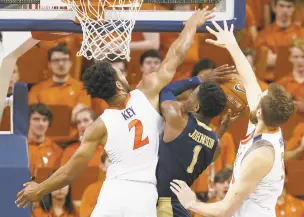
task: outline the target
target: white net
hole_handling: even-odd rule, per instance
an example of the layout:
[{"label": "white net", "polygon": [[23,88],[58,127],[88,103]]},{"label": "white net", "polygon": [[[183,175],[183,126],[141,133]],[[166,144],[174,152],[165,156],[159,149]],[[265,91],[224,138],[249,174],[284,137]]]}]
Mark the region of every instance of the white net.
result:
[{"label": "white net", "polygon": [[[88,59],[102,60],[106,58],[114,61],[117,58],[125,59],[129,62],[130,58],[130,50],[131,34],[134,27],[137,13],[139,11],[142,4],[142,0],[69,0],[65,0],[69,7],[71,7],[80,23],[83,31],[83,40],[81,48],[77,55],[86,57]],[[121,17],[122,12],[128,12],[128,16]]]}]

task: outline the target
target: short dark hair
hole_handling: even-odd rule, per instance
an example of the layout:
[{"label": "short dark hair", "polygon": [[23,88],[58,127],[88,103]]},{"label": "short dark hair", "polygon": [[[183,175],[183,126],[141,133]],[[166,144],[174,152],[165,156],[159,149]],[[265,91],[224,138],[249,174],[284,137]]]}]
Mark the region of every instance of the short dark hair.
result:
[{"label": "short dark hair", "polygon": [[116,89],[117,73],[116,71],[108,61],[101,61],[103,62],[98,62],[90,67],[86,69],[85,73],[83,75],[83,81],[86,91],[91,97],[96,98],[100,98],[105,100],[109,99],[115,95],[116,93]]},{"label": "short dark hair", "polygon": [[223,169],[216,173],[216,175],[214,177],[214,183],[222,183],[229,180],[232,176],[233,171],[232,170],[227,168],[223,168]]},{"label": "short dark hair", "polygon": [[296,0],[274,0],[274,5],[275,5],[280,1],[285,1],[291,3],[296,4]]},{"label": "short dark hair", "polygon": [[37,113],[43,116],[47,117],[47,118],[49,122],[49,124],[51,124],[53,120],[53,115],[51,111],[46,105],[41,103],[36,103],[38,104],[33,104],[29,105],[29,116],[30,118],[32,114]]},{"label": "short dark hair", "polygon": [[121,63],[119,62],[123,63],[126,70],[128,69],[128,63],[126,59],[118,58],[117,56],[117,59],[115,54],[109,54],[107,61],[109,61],[111,63]]},{"label": "short dark hair", "polygon": [[154,49],[152,49],[145,51],[140,57],[140,65],[144,65],[143,64],[146,58],[150,57],[154,58],[158,58],[161,62],[162,61],[162,57],[159,51]]},{"label": "short dark hair", "polygon": [[206,81],[199,86],[198,97],[200,108],[199,112],[205,117],[210,118],[212,118],[222,113],[226,106],[227,99],[225,94],[221,87],[215,82],[213,81]]},{"label": "short dark hair", "polygon": [[294,104],[293,99],[290,93],[287,92],[284,87],[278,84],[273,83],[269,85],[269,86],[267,95],[263,96],[260,103],[261,111],[262,109],[263,120],[265,124],[266,125],[270,127],[278,127],[288,121],[288,120],[293,113],[295,108]]},{"label": "short dark hair", "polygon": [[70,51],[66,45],[67,44],[61,43],[53,47],[48,50],[48,60],[50,61],[54,52],[62,52],[60,53],[68,54],[70,57],[71,55]]},{"label": "short dark hair", "polygon": [[194,66],[192,71],[192,75],[193,77],[198,75],[200,71],[205,70],[211,69],[215,69],[216,67],[215,63],[212,61],[208,59],[202,59],[198,61]]}]

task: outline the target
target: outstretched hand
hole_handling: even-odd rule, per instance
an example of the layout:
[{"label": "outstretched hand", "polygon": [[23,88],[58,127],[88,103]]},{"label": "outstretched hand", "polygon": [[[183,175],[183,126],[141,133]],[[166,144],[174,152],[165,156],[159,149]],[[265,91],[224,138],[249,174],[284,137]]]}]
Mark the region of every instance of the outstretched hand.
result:
[{"label": "outstretched hand", "polygon": [[170,188],[177,197],[182,205],[186,208],[184,209],[189,209],[196,201],[196,195],[191,189],[184,181],[178,180],[174,180],[169,184],[171,185]]},{"label": "outstretched hand", "polygon": [[228,64],[225,64],[209,72],[207,72],[197,76],[198,78],[201,82],[202,83],[207,80],[210,80],[220,82],[224,82],[233,78],[225,77],[225,75],[233,74],[237,73],[237,71],[234,66],[228,66]]},{"label": "outstretched hand", "polygon": [[25,208],[30,205],[30,203],[41,200],[41,196],[39,196],[37,191],[38,189],[38,184],[34,182],[28,182],[23,185],[25,188],[17,194],[17,200],[14,202],[16,203],[18,207],[22,207]]},{"label": "outstretched hand", "polygon": [[205,24],[206,21],[212,19],[214,16],[215,18],[214,10],[212,10],[208,11],[208,6],[201,10],[199,9],[195,12],[192,15],[185,23],[185,25],[195,25],[197,29],[198,28]]},{"label": "outstretched hand", "polygon": [[207,29],[209,33],[213,34],[217,39],[217,40],[210,39],[206,39],[206,42],[213,45],[218,46],[216,47],[226,48],[227,45],[236,44],[237,46],[237,42],[233,33],[234,29],[234,25],[232,24],[230,28],[231,29],[229,29],[226,21],[223,21],[224,25],[224,29],[223,29],[219,26],[217,22],[213,21],[212,22],[214,26],[217,31],[216,31],[212,29],[208,26],[205,28]]}]

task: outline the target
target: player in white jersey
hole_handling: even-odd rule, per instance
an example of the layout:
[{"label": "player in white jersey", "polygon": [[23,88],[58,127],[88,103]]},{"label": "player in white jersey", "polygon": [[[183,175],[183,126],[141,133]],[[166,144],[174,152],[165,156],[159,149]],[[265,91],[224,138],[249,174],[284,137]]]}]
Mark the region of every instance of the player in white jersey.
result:
[{"label": "player in white jersey", "polygon": [[87,166],[98,146],[103,144],[111,162],[107,172],[107,177],[100,193],[98,202],[91,217],[121,217],[156,217],[156,208],[157,196],[155,172],[158,158],[159,133],[162,128],[162,119],[159,113],[159,93],[172,79],[178,66],[182,63],[184,58],[192,44],[197,28],[203,25],[205,21],[213,17],[212,12],[206,9],[195,12],[185,24],[184,28],[178,38],[171,46],[165,59],[156,72],[145,76],[136,90],[131,92],[127,81],[120,71],[107,62],[98,63],[89,68],[84,75],[83,79],[86,90],[92,97],[104,99],[110,106],[86,131],[81,141],[81,145],[71,159],[48,179],[40,184],[30,182],[25,184],[25,189],[18,193],[16,204],[26,208],[30,202],[40,200],[43,195],[61,188],[71,183]]},{"label": "player in white jersey", "polygon": [[280,126],[287,121],[294,111],[294,104],[291,96],[282,86],[275,84],[270,84],[269,89],[264,92],[262,92],[254,73],[249,63],[239,47],[233,34],[233,25],[229,31],[226,21],[223,30],[215,21],[213,23],[217,31],[207,28],[210,33],[216,36],[217,40],[206,39],[206,42],[227,49],[233,58],[237,69],[243,80],[243,83],[246,90],[247,99],[250,110],[250,122],[248,128],[247,136],[241,141],[234,166],[233,176],[230,187],[224,199],[218,202],[209,204],[197,202],[195,194],[191,190],[185,183],[179,180],[174,180],[171,184],[171,190],[176,194],[183,206],[206,217],[275,217],[275,207],[278,197],[281,195],[284,183],[284,146]]}]

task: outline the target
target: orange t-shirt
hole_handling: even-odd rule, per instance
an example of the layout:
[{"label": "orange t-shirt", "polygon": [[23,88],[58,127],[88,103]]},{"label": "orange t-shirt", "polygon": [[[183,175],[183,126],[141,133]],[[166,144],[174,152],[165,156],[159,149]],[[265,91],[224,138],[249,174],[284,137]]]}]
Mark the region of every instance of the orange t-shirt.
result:
[{"label": "orange t-shirt", "polygon": [[236,154],[235,145],[233,137],[230,133],[225,133],[221,139],[220,141],[222,149],[221,153],[214,163],[210,165],[209,166],[198,178],[195,182],[193,187],[196,192],[207,192],[208,190],[208,183],[210,183],[210,178],[215,175],[215,173],[227,166],[233,167],[233,165],[235,158]]},{"label": "orange t-shirt", "polygon": [[264,25],[265,20],[264,17],[264,8],[266,5],[270,5],[271,1],[272,0],[247,0],[247,2],[246,2],[250,7],[252,11],[252,12],[255,16],[256,22],[258,27],[263,27]]},{"label": "orange t-shirt", "polygon": [[95,112],[97,115],[101,115],[105,110],[109,108],[109,106],[106,101],[105,101],[102,99],[97,98],[93,98],[92,101],[92,108]]},{"label": "orange t-shirt", "polygon": [[[31,89],[28,96],[28,100],[29,104],[36,103],[42,103],[48,106],[67,106],[67,108],[72,110],[77,104],[82,104],[90,108],[91,106],[91,99],[89,95],[87,95],[82,82],[70,77],[67,82],[61,85],[56,84],[51,78],[34,86]],[[66,136],[60,135],[52,135],[52,139],[58,143],[62,143],[74,140],[76,140],[78,133],[76,128],[71,124],[69,131]],[[58,116],[54,115],[54,121],[62,118],[57,114]]]},{"label": "orange t-shirt", "polygon": [[[273,23],[260,32],[257,38],[256,42],[257,56],[261,56],[265,48],[271,50],[273,53],[278,54],[277,58],[285,62],[279,62],[280,66],[285,69],[279,68],[267,68],[266,65],[261,79],[266,80],[277,80],[288,74],[282,74],[282,72],[279,73],[274,71],[275,69],[281,71],[287,72],[291,72],[292,67],[287,58],[285,61],[279,55],[283,55],[285,54],[279,53],[285,49],[287,53],[287,50],[295,39],[304,37],[304,29],[294,24],[284,30],[275,23]],[[264,61],[263,58],[258,58],[258,62]],[[276,65],[279,63],[277,61]],[[286,60],[286,64],[283,63],[285,63]],[[261,71],[261,69],[258,70]]]},{"label": "orange t-shirt", "polygon": [[52,209],[48,212],[47,212],[43,209],[39,207],[35,208],[32,212],[32,216],[30,217],[80,217],[79,212],[76,206],[74,206],[75,208],[75,212],[71,214],[66,211],[65,211],[59,216],[56,215]]},{"label": "orange t-shirt", "polygon": [[303,217],[304,215],[304,207],[301,200],[298,199],[289,194],[288,193],[283,204],[278,204],[277,202],[276,209],[276,216],[279,217]]},{"label": "orange t-shirt", "polygon": [[304,100],[304,83],[299,83],[295,80],[293,76],[291,76],[293,75],[284,77],[280,80],[277,83],[281,85],[297,100]]},{"label": "orange t-shirt", "polygon": [[[301,143],[302,138],[304,135],[304,124],[303,122],[299,124],[298,124],[295,129],[292,136],[288,142],[286,146],[286,150],[293,150],[299,147]],[[304,160],[304,152],[303,152],[300,157],[300,160]]]},{"label": "orange t-shirt", "polygon": [[28,146],[29,158],[30,168],[32,176],[35,176],[36,169],[39,168],[45,167],[52,168],[56,169],[60,167],[60,159],[62,155],[63,151],[58,145],[48,138],[46,137],[44,142],[40,144],[38,144],[34,141],[30,139],[28,139]]},{"label": "orange t-shirt", "polygon": [[101,180],[88,186],[85,190],[82,197],[81,201],[80,212],[80,216],[83,217],[90,217],[92,212],[93,212],[94,208],[97,203],[98,198],[103,182],[103,180]]},{"label": "orange t-shirt", "polygon": [[[80,142],[76,142],[72,144],[68,146],[67,146],[63,152],[61,159],[61,165],[62,167],[65,163],[66,164],[76,151],[80,145]],[[93,167],[95,166],[99,166],[101,160],[101,156],[104,150],[102,146],[100,144],[97,149],[88,165],[89,166]]]}]

